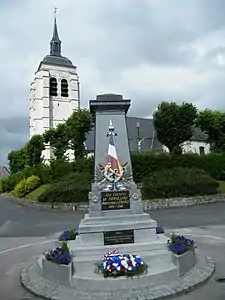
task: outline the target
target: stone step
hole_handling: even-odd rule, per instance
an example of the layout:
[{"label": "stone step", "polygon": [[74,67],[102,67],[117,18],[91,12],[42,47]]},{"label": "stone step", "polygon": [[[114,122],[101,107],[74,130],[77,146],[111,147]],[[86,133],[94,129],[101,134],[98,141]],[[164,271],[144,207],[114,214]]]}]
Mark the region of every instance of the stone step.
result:
[{"label": "stone step", "polygon": [[116,249],[123,253],[125,252],[128,253],[132,251],[135,252],[142,250],[148,250],[148,251],[165,249],[168,238],[166,236],[162,235],[156,235],[156,237],[154,241],[148,242],[142,242],[129,244],[111,245],[93,245],[89,244],[87,248],[86,244],[83,245],[78,243],[78,240],[68,242],[68,246],[75,256],[88,256],[91,254],[95,255],[95,254],[100,256],[105,254],[105,253],[113,250]]},{"label": "stone step", "polygon": [[89,214],[86,214],[84,218],[81,222],[82,225],[96,224],[109,223],[125,223],[131,220],[134,222],[141,221],[152,221],[156,223],[158,223],[155,221],[150,219],[150,218],[149,214],[145,213],[141,214],[123,215],[119,215],[104,217],[90,217]]},{"label": "stone step", "polygon": [[101,216],[103,217],[107,217],[123,215],[125,216],[126,215],[131,215],[129,216],[133,215],[133,210],[131,209],[122,209],[118,210],[115,210],[101,211]]},{"label": "stone step", "polygon": [[101,273],[97,273],[93,270],[89,271],[85,271],[75,272],[72,278],[72,285],[79,291],[99,291],[103,292],[119,290],[124,290],[124,284],[126,285],[126,289],[131,289],[131,290],[143,288],[161,284],[167,283],[178,276],[178,271],[176,266],[171,262],[164,262],[160,263],[157,261],[155,259],[149,267],[146,275],[142,275],[138,277],[129,278],[125,277],[113,278],[104,278]]},{"label": "stone step", "polygon": [[134,221],[131,219],[130,221],[122,222],[124,223],[118,222],[102,224],[89,224],[87,225],[82,222],[80,223],[79,227],[79,231],[81,234],[84,233],[92,233],[108,231],[126,230],[135,229],[143,229],[156,228],[156,222],[152,220],[150,222],[150,219],[146,221]]}]

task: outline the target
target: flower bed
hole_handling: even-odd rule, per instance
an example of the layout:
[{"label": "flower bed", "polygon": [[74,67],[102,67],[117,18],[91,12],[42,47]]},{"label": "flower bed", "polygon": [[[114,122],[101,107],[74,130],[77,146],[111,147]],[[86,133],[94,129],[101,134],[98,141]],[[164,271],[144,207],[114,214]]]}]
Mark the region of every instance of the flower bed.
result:
[{"label": "flower bed", "polygon": [[163,234],[164,233],[164,229],[163,226],[160,225],[156,227],[156,234]]},{"label": "flower bed", "polygon": [[64,241],[75,240],[77,235],[78,235],[78,232],[74,229],[70,230],[66,230],[60,234],[60,236],[58,238],[59,241]]},{"label": "flower bed", "polygon": [[196,247],[194,244],[194,240],[190,239],[187,238],[182,235],[177,235],[173,233],[167,243],[168,247],[168,249],[174,253],[175,254],[180,255],[185,253],[188,251],[194,251]]},{"label": "flower bed", "polygon": [[72,260],[72,256],[66,242],[63,242],[61,246],[62,247],[56,247],[55,249],[51,249],[49,250],[44,254],[47,261],[50,261],[54,263],[59,264],[68,265]]},{"label": "flower bed", "polygon": [[181,276],[188,272],[195,265],[196,261],[195,249],[196,247],[193,240],[185,237],[181,235],[178,235],[172,234],[170,239],[168,242],[168,247],[171,252],[172,256],[172,260],[175,265],[177,266],[178,270],[178,276]]},{"label": "flower bed", "polygon": [[119,252],[115,250],[115,251],[106,253],[102,260],[98,265],[97,263],[98,272],[101,271],[104,277],[113,277],[126,276],[130,277],[137,276],[141,275],[147,272],[147,265],[145,264],[140,256],[128,254],[122,254]]}]

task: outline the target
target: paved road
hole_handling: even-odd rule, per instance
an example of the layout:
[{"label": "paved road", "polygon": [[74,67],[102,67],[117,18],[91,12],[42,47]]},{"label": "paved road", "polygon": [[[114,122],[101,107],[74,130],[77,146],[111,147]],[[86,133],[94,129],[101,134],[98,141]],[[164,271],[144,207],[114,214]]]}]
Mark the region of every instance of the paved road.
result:
[{"label": "paved road", "polygon": [[[48,211],[16,205],[8,200],[0,197],[0,237],[37,237],[48,236],[60,231],[67,227],[72,228],[76,227],[83,216],[83,213],[79,212]],[[213,203],[215,204],[203,205],[183,209],[182,208],[154,211],[150,212],[151,217],[157,220],[161,224],[171,228],[180,227],[190,227],[225,224],[225,203]]]},{"label": "paved road", "polygon": [[[20,264],[28,260],[34,255],[38,255],[55,244],[53,240],[62,229],[76,227],[83,215],[83,213],[74,212],[50,211],[39,210],[16,205],[6,199],[0,197],[0,297],[1,300],[17,300],[24,299],[21,297],[30,296],[32,300],[34,297],[27,294],[20,286],[19,278],[20,268]],[[167,227],[169,232],[175,228],[186,234],[194,234],[193,238],[198,242],[198,246],[208,254],[212,256],[218,263],[217,270],[217,275],[225,275],[225,203],[217,203],[208,205],[191,207],[189,208],[154,211],[150,212],[151,217],[159,221],[159,223]],[[179,299],[186,300],[190,299],[195,300],[210,300],[213,298],[216,300],[224,299],[225,293],[225,285],[215,283],[212,279],[207,285],[188,295],[180,297]]]}]

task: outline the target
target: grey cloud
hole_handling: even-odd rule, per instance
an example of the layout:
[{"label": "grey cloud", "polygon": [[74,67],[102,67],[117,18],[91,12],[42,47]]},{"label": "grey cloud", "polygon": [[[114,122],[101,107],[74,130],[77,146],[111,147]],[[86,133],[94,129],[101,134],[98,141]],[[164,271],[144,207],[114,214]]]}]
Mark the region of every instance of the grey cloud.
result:
[{"label": "grey cloud", "polygon": [[5,165],[9,162],[7,162],[7,157],[8,153],[12,150],[18,149],[24,145],[27,142],[28,138],[28,130],[27,117],[15,117],[11,118],[8,118],[0,119],[0,165]]}]

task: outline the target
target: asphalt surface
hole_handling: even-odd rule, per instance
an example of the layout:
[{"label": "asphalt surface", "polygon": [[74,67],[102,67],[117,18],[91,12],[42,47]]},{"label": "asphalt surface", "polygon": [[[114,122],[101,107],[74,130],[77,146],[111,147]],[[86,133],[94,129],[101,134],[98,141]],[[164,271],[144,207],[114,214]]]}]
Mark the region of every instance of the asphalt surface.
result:
[{"label": "asphalt surface", "polygon": [[[0,300],[18,300],[35,298],[21,288],[19,278],[21,264],[36,255],[38,255],[54,245],[54,240],[63,229],[68,228],[76,228],[84,214],[79,212],[49,211],[31,208],[18,205],[4,198],[0,197]],[[217,263],[216,275],[221,276],[225,275],[225,203],[214,203],[214,204],[195,206],[195,207],[171,209],[155,211],[150,212],[151,218],[157,220],[159,224],[164,225],[169,233],[175,229],[183,233],[192,235],[198,245],[206,254],[211,256]],[[177,299],[189,300],[212,300],[210,299],[220,300],[225,299],[225,284],[217,284],[212,278],[209,283],[190,294],[180,297]]]},{"label": "asphalt surface", "polygon": [[[81,218],[85,214],[81,212],[49,211],[17,205],[9,200],[0,197],[0,237],[45,237],[60,231],[65,228],[72,228],[77,227]],[[174,228],[192,227],[201,226],[225,224],[225,203],[214,203],[214,204],[194,206],[195,207],[170,209],[154,211],[150,212],[151,218],[155,219],[161,224],[167,227]]]}]

